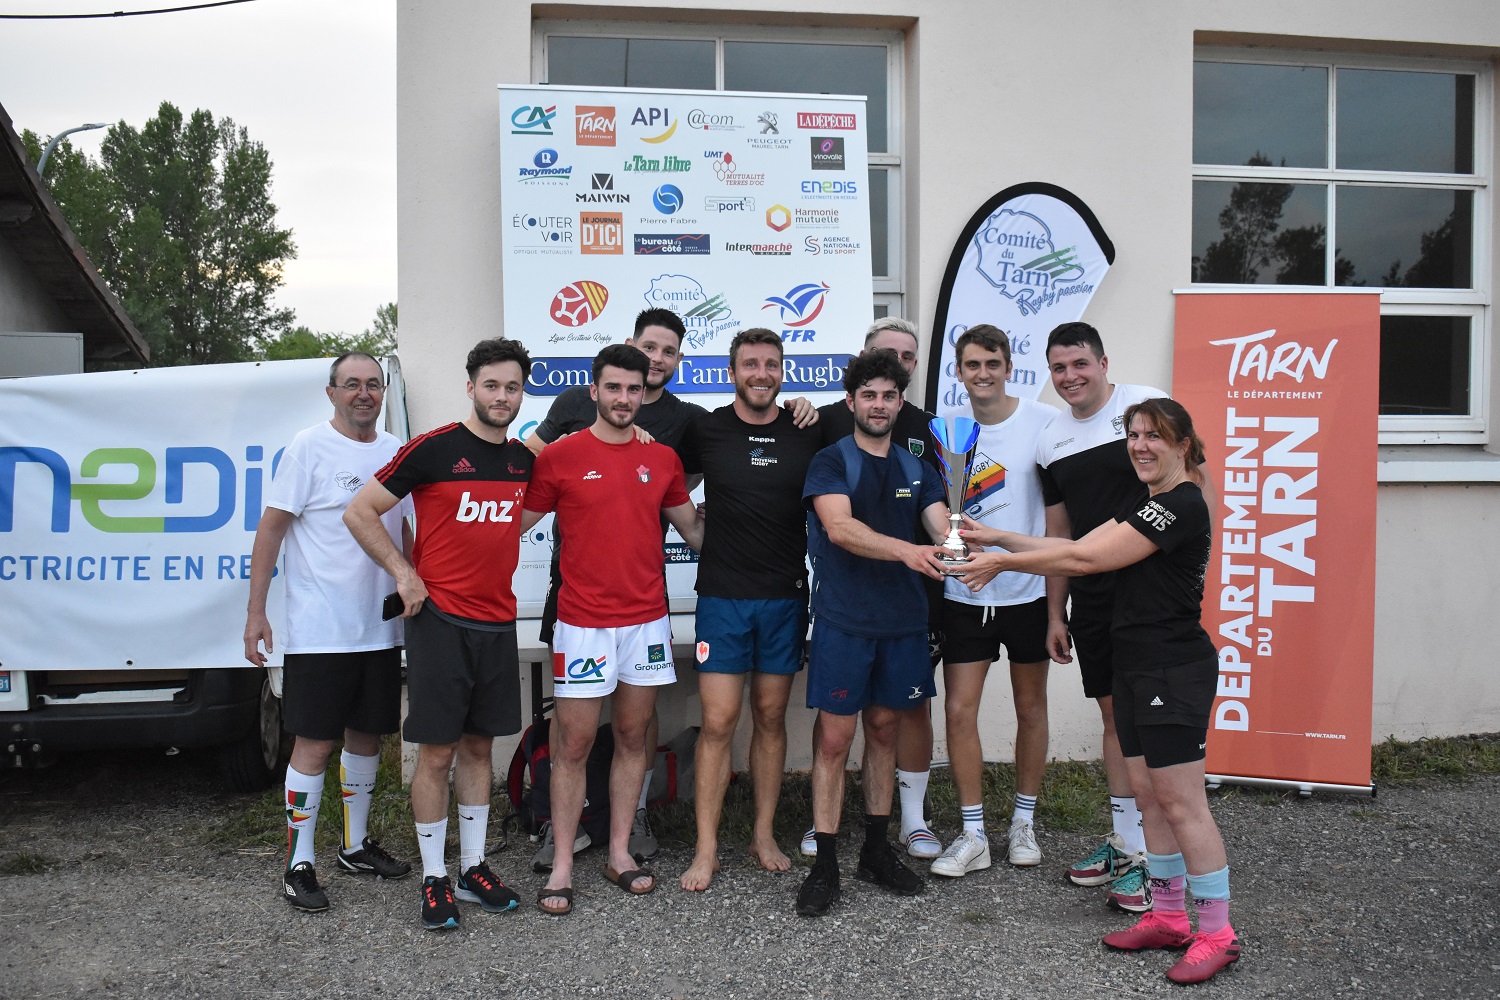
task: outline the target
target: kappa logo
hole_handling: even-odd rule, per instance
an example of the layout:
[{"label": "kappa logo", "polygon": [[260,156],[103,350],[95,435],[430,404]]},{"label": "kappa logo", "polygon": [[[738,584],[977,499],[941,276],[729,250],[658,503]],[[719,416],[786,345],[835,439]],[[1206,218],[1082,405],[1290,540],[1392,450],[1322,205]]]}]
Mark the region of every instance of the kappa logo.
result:
[{"label": "kappa logo", "polygon": [[363,484],[362,478],[356,474],[350,473],[338,473],[335,478],[336,484],[341,488],[350,492],[356,492]]},{"label": "kappa logo", "polygon": [[1162,707],[1164,704],[1162,700],[1159,696],[1155,696],[1150,703],[1150,707]]},{"label": "kappa logo", "polygon": [[476,469],[465,457],[461,457],[457,463],[452,467],[452,474],[462,474],[475,473]]},{"label": "kappa logo", "polygon": [[649,483],[651,480],[649,468],[643,464],[637,467],[636,472],[640,482],[645,483]]},{"label": "kappa logo", "polygon": [[706,641],[700,641],[696,644],[695,653],[695,658],[698,663],[704,663],[708,660],[710,653],[710,644]]}]

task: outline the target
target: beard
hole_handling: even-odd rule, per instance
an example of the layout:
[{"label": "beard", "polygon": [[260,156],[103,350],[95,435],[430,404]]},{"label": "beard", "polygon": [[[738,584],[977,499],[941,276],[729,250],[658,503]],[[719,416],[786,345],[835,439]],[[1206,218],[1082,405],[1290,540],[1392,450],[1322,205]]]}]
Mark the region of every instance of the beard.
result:
[{"label": "beard", "polygon": [[735,386],[736,398],[752,410],[758,413],[763,413],[775,406],[780,387],[761,402],[751,395],[748,387]]},{"label": "beard", "polygon": [[504,430],[513,422],[515,414],[513,410],[506,413],[503,419],[492,416],[488,408],[482,406],[476,402],[474,408],[476,418],[484,425],[500,430]]},{"label": "beard", "polygon": [[633,424],[636,416],[636,410],[632,409],[627,412],[618,410],[603,401],[596,401],[597,414],[612,426],[621,429],[629,427]]},{"label": "beard", "polygon": [[885,418],[882,424],[877,426],[856,414],[854,419],[857,427],[865,434],[870,437],[877,438],[890,436],[893,426],[893,418],[889,417]]}]

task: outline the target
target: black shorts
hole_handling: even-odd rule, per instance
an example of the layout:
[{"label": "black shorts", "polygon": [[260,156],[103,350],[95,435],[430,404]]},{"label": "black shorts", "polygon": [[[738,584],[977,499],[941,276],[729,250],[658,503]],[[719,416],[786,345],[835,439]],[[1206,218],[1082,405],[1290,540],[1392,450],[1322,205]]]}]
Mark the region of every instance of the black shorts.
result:
[{"label": "black shorts", "polygon": [[990,663],[998,658],[1003,644],[1010,662],[1026,664],[1047,661],[1046,639],[1048,618],[1046,597],[1023,604],[1006,606],[980,606],[949,600],[943,601],[943,658],[946,663]]},{"label": "black shorts", "polygon": [[317,740],[340,740],[346,730],[375,735],[394,733],[400,729],[401,674],[401,649],[397,647],[369,651],[289,654],[284,657],[282,711],[284,730],[298,737]]},{"label": "black shorts", "polygon": [[1069,631],[1081,675],[1085,696],[1094,699],[1110,696],[1113,692],[1114,656],[1110,618],[1106,616],[1096,619],[1075,617],[1069,621]]},{"label": "black shorts", "polygon": [[517,636],[513,626],[503,630],[462,626],[434,612],[429,601],[415,617],[406,619],[408,713],[402,734],[407,742],[434,745],[455,744],[462,735],[497,737],[519,732],[521,724]]},{"label": "black shorts", "polygon": [[1132,667],[1116,672],[1113,690],[1113,711],[1122,753],[1127,757],[1145,756],[1148,767],[1160,767],[1202,759],[1205,753],[1207,728],[1218,679],[1216,662],[1211,660],[1164,667]]}]

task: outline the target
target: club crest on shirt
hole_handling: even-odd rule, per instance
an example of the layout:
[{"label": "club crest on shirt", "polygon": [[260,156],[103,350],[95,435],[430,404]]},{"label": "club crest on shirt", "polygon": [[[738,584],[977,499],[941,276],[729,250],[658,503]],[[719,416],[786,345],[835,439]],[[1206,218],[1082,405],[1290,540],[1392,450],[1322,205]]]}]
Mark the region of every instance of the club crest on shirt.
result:
[{"label": "club crest on shirt", "polygon": [[1117,415],[1112,418],[1112,425],[1114,432],[1118,434],[1123,430],[1124,422],[1123,415]]},{"label": "club crest on shirt", "polygon": [[925,450],[925,444],[921,438],[908,438],[907,445],[908,451],[915,457],[922,457]]},{"label": "club crest on shirt", "polygon": [[648,467],[642,465],[637,467],[636,472],[641,483],[650,483],[650,471]]},{"label": "club crest on shirt", "polygon": [[354,473],[340,472],[335,477],[335,481],[340,488],[350,492],[357,492],[363,483],[361,477]]}]

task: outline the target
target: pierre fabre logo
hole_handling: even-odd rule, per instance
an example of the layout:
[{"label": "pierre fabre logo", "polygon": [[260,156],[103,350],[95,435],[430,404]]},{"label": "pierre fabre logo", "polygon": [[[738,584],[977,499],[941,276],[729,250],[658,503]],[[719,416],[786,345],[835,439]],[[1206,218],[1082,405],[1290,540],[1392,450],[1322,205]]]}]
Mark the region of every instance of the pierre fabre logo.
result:
[{"label": "pierre fabre logo", "polygon": [[663,274],[652,280],[644,297],[649,307],[671,309],[681,317],[687,330],[688,345],[697,350],[712,342],[722,333],[738,326],[723,294],[708,295],[698,281],[685,275],[675,274]]},{"label": "pierre fabre logo", "polygon": [[533,158],[533,165],[529,167],[519,167],[519,180],[539,185],[552,186],[567,185],[571,176],[572,166],[559,166],[560,158],[556,150],[547,148],[538,151]]},{"label": "pierre fabre logo", "polygon": [[1065,296],[1091,293],[1096,284],[1085,281],[1085,268],[1077,261],[1076,246],[1056,247],[1050,227],[1041,218],[1028,212],[1003,209],[989,218],[972,239],[978,255],[974,266],[978,274],[1001,294],[1012,300],[1023,315],[1038,313]]},{"label": "pierre fabre logo", "polygon": [[783,295],[767,297],[762,309],[777,308],[783,325],[789,328],[782,331],[783,339],[793,341],[813,341],[816,331],[809,327],[817,318],[826,302],[829,286],[822,282],[798,284]]},{"label": "pierre fabre logo", "polygon": [[556,107],[523,106],[514,110],[511,116],[512,134],[551,137],[553,133],[552,124],[556,114]]},{"label": "pierre fabre logo", "polygon": [[581,326],[595,319],[603,312],[609,297],[608,289],[600,283],[590,280],[578,280],[563,287],[554,296],[548,310],[550,318],[561,325],[571,327]]}]

